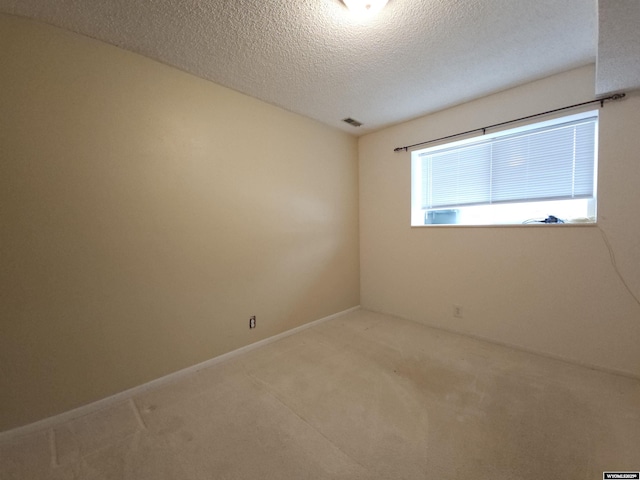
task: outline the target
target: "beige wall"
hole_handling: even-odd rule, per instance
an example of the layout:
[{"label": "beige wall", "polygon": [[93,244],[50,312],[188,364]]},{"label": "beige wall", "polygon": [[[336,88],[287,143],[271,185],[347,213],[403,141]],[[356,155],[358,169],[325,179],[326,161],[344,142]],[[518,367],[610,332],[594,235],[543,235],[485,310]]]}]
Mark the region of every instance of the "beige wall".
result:
[{"label": "beige wall", "polygon": [[[600,228],[606,233],[621,274],[636,297],[640,296],[640,137],[640,92],[632,93],[624,101],[607,104],[601,111],[599,157],[599,226],[463,227],[410,228],[410,153],[393,153],[394,148],[589,100],[594,97],[594,67],[588,66],[504,92],[362,137],[359,143],[360,168],[361,304],[365,308],[389,313],[438,327],[462,332],[577,362],[640,376],[640,306],[618,277]],[[464,319],[453,318],[452,304],[462,305]]]},{"label": "beige wall", "polygon": [[[359,304],[357,140],[346,134],[131,53],[42,24],[4,15],[0,17],[0,297],[0,432],[109,395],[308,322]],[[257,315],[257,329],[248,331],[248,316]]]}]

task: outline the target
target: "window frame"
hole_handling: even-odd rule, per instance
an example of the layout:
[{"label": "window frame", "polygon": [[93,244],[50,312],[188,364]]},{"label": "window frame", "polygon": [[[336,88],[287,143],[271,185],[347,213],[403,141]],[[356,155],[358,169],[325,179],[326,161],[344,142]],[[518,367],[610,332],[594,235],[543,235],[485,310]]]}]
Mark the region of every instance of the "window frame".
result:
[{"label": "window frame", "polygon": [[[422,157],[428,153],[474,145],[483,143],[495,138],[507,137],[570,123],[595,117],[593,172],[593,195],[585,199],[588,203],[586,208],[588,218],[563,225],[597,225],[598,144],[599,132],[599,109],[589,109],[578,113],[567,115],[559,115],[547,120],[532,122],[512,128],[505,128],[489,133],[476,135],[452,142],[442,142],[425,148],[413,150],[411,154],[411,216],[410,221],[411,227],[430,227],[503,226],[549,225],[549,223],[504,222],[496,221],[484,223],[438,223],[426,224],[425,220],[427,212],[474,208],[474,205],[465,205],[451,206],[446,209],[440,208],[424,208],[422,199],[424,194],[422,168]],[[521,202],[488,203],[482,206],[486,208],[498,207],[502,205],[544,204],[547,200],[528,199]],[[559,202],[570,202],[574,200],[566,199]]]}]

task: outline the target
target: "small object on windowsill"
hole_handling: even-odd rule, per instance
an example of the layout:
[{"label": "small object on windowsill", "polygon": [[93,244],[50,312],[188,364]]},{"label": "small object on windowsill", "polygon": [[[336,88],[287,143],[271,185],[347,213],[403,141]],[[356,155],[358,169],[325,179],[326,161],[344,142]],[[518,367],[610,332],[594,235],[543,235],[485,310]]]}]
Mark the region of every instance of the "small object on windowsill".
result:
[{"label": "small object on windowsill", "polygon": [[552,224],[565,223],[565,221],[556,217],[550,214],[547,218],[543,219],[530,219],[523,222],[523,224],[530,224],[537,223]]}]

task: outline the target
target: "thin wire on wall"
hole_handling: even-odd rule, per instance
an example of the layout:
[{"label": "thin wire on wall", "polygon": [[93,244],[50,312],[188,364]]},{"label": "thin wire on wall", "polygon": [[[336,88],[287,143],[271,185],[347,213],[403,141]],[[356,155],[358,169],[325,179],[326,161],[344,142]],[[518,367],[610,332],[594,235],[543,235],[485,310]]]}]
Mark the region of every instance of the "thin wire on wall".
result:
[{"label": "thin wire on wall", "polygon": [[640,300],[637,295],[633,292],[627,283],[619,269],[617,264],[614,251],[610,242],[605,232],[600,225],[597,225],[598,228],[609,252],[611,263],[613,267],[616,274],[626,289],[640,307]]}]

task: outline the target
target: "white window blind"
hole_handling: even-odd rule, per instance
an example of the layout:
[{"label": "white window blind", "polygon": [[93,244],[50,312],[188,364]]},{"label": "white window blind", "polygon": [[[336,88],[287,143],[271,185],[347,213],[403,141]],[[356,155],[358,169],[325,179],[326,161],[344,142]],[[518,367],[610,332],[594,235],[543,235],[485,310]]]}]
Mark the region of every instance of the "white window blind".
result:
[{"label": "white window blind", "polygon": [[422,177],[422,209],[447,208],[468,205],[588,198],[594,197],[595,158],[597,115],[570,122],[556,124],[521,132],[489,138],[482,137],[478,141],[459,146],[436,148],[420,154]]}]

